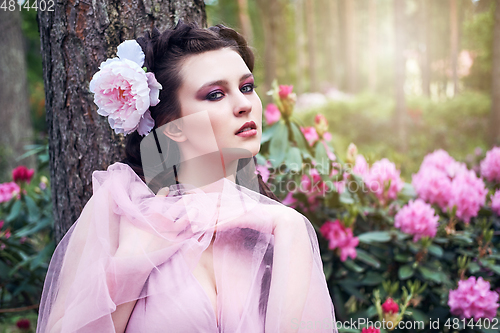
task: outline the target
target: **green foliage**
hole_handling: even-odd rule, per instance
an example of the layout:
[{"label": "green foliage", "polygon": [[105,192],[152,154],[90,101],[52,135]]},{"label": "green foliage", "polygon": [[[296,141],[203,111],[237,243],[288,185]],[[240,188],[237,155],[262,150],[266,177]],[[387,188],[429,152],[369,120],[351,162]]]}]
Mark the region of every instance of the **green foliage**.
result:
[{"label": "green foliage", "polygon": [[[266,160],[271,162],[269,186],[285,204],[292,205],[312,222],[318,232],[327,221],[340,221],[346,228],[350,228],[358,241],[355,258],[341,259],[339,248],[330,249],[328,240],[319,231],[318,236],[325,276],[335,305],[337,320],[364,318],[397,322],[410,319],[427,321],[440,318],[439,331],[448,331],[444,325],[447,319],[453,319],[448,306],[448,292],[456,288],[459,280],[470,275],[479,276],[490,282],[493,287],[500,285],[500,250],[499,241],[500,217],[494,215],[489,207],[483,207],[467,225],[455,217],[456,210],[444,211],[436,206],[432,206],[439,217],[439,226],[435,238],[424,237],[417,241],[393,226],[396,212],[417,196],[410,183],[406,183],[395,200],[381,201],[368,190],[340,190],[331,184],[341,180],[358,184],[363,181],[349,170],[348,163],[354,156],[336,153],[333,161],[327,154],[335,152],[320,132],[315,141],[308,144],[299,123],[314,121],[315,130],[320,131],[315,110],[298,115],[288,115],[280,108],[282,119],[264,129],[262,147],[258,160],[260,164]],[[439,147],[458,152],[482,142],[471,137],[482,125],[482,121],[489,109],[489,99],[481,94],[467,94],[445,102],[438,103],[423,99],[410,100],[408,107],[418,109],[410,135],[420,137],[413,147],[419,149],[419,155],[414,156],[415,173],[425,154]],[[349,141],[361,141],[371,148],[370,141],[377,137],[385,144],[394,144],[391,123],[391,104],[370,94],[348,101],[332,102],[320,110],[328,119],[330,127],[338,130],[332,135],[337,149]],[[399,304],[399,312],[393,315],[383,312],[381,304],[390,296]],[[305,179],[315,184],[300,190],[290,184],[302,183]],[[279,88],[276,83],[271,94],[278,98],[276,92]],[[320,175],[312,174],[311,169],[316,169]],[[333,167],[331,173],[324,165]],[[496,185],[485,182],[492,189]],[[447,133],[451,138],[440,137]],[[301,167],[297,168],[298,161],[302,161]],[[424,331],[430,332],[428,325]]]},{"label": "green foliage", "polygon": [[433,101],[423,97],[414,97],[408,99],[407,135],[409,142],[408,152],[404,155],[397,152],[398,143],[393,119],[394,101],[381,96],[372,94],[363,94],[355,96],[351,99],[330,102],[322,107],[307,109],[295,116],[308,125],[312,123],[314,116],[318,113],[324,114],[328,121],[333,143],[341,158],[345,157],[343,152],[350,142],[355,142],[361,152],[366,158],[368,162],[372,162],[387,157],[401,168],[402,176],[405,181],[411,182],[411,174],[416,173],[425,155],[439,148],[447,150],[449,154],[458,160],[464,160],[467,153],[473,151],[475,147],[487,148],[485,130],[492,101],[488,94],[468,92],[458,95],[453,99],[442,101]]},{"label": "green foliage", "polygon": [[[0,233],[0,309],[7,308],[17,308],[35,305],[39,302],[44,280],[50,259],[55,247],[55,243],[52,239],[53,219],[50,189],[48,179],[44,175],[48,161],[47,145],[34,146],[26,155],[36,154],[39,162],[39,167],[29,184],[25,182],[19,182],[20,192],[13,195],[12,199],[0,203],[0,221],[4,221]],[[0,320],[9,322],[11,315],[0,312]]]}]

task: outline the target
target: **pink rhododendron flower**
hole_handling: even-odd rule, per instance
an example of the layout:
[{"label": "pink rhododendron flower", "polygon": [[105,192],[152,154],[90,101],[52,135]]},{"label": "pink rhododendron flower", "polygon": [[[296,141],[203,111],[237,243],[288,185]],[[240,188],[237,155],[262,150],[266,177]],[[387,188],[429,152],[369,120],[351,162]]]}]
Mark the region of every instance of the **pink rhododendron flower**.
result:
[{"label": "pink rhododendron flower", "polygon": [[432,204],[437,204],[441,209],[446,210],[447,207],[452,195],[451,189],[452,181],[445,172],[437,168],[430,167],[420,169],[418,173],[413,175],[412,180],[412,184],[419,197]]},{"label": "pink rhododendron flower", "polygon": [[29,169],[25,166],[22,165],[17,167],[12,171],[12,177],[14,181],[14,182],[18,183],[23,182],[29,183],[31,180],[35,171],[34,169]]},{"label": "pink rhododendron flower", "polygon": [[413,239],[414,243],[424,236],[435,237],[437,230],[439,216],[435,215],[435,210],[421,199],[417,199],[414,201],[410,199],[409,203],[399,210],[395,217],[395,221],[394,226],[401,229],[405,233],[414,235]]},{"label": "pink rhododendron flower", "polygon": [[359,242],[359,240],[357,237],[353,237],[352,228],[347,228],[338,220],[333,221],[327,221],[321,226],[320,231],[323,237],[329,241],[329,248],[333,250],[337,248],[340,249],[340,257],[341,261],[346,261],[348,256],[355,260],[357,254],[356,249],[355,249]]},{"label": "pink rhododendron flower", "polygon": [[500,216],[500,190],[497,190],[491,198],[492,203],[491,207],[493,212]]},{"label": "pink rhododendron flower", "polygon": [[[386,203],[388,199],[396,199],[397,193],[401,191],[404,185],[404,184],[400,177],[400,171],[396,169],[395,164],[391,162],[386,158],[374,163],[365,178],[365,182],[370,190],[377,196],[382,203]],[[388,189],[385,188],[389,185]]]},{"label": "pink rhododendron flower", "polygon": [[29,330],[30,328],[30,321],[27,319],[19,319],[16,323],[16,325],[19,329],[24,330]]},{"label": "pink rhododendron flower", "polygon": [[265,115],[266,123],[269,125],[271,125],[275,123],[279,120],[281,116],[281,112],[280,111],[276,105],[272,103],[268,104],[265,111]]},{"label": "pink rhododendron flower", "polygon": [[399,311],[399,307],[397,303],[390,297],[386,299],[386,301],[382,304],[382,308],[384,312],[385,313],[396,313]]},{"label": "pink rhododendron flower", "polygon": [[291,192],[288,192],[287,196],[283,199],[281,203],[285,205],[290,207],[295,208],[297,207],[297,201],[293,196],[293,192],[289,191]]},{"label": "pink rhododendron flower", "polygon": [[110,126],[117,133],[122,133],[126,135],[136,130],[141,135],[145,135],[153,128],[154,122],[149,111],[149,107],[159,104],[159,90],[163,88],[157,81],[153,73],[145,73],[142,68],[144,61],[144,54],[138,43],[134,39],[124,42],[118,46],[117,58],[108,59],[100,65],[100,71],[95,73],[90,83],[90,91],[94,93],[94,101],[99,108],[97,112],[103,116],[107,116]]},{"label": "pink rhododendron flower", "polygon": [[[342,177],[341,180],[332,182],[335,186],[337,190],[338,193],[341,194],[345,191],[346,187],[346,182],[348,178],[349,174],[346,172],[344,172]],[[330,174],[330,177],[336,176],[339,172],[337,169],[333,168]],[[331,164],[334,166],[339,165],[335,162]]]},{"label": "pink rhododendron flower", "polygon": [[360,176],[364,179],[369,173],[369,166],[366,160],[363,155],[358,154],[356,157],[354,166],[352,168],[352,173],[356,174]]},{"label": "pink rhododendron flower", "polygon": [[500,182],[500,147],[495,147],[486,153],[485,159],[481,162],[480,166],[481,174],[484,177],[489,181],[494,182]]},{"label": "pink rhododendron flower", "polygon": [[362,328],[362,329],[361,333],[380,333],[380,329],[375,328],[372,326],[371,326],[367,328]]},{"label": "pink rhododendron flower", "polygon": [[451,189],[451,197],[448,206],[451,210],[455,206],[457,207],[456,216],[461,219],[466,223],[470,223],[470,218],[477,216],[480,209],[485,204],[486,196],[488,192],[482,179],[478,178],[472,169],[459,174],[453,179]]},{"label": "pink rhododendron flower", "polygon": [[3,202],[9,201],[15,195],[20,193],[20,187],[14,182],[7,182],[9,183],[4,183],[0,184],[0,203]]},{"label": "pink rhododendron flower", "polygon": [[314,127],[306,127],[304,128],[302,127],[300,128],[310,146],[313,146],[316,141],[319,140],[319,136]]},{"label": "pink rhododendron flower", "polygon": [[432,167],[442,171],[448,173],[449,168],[456,162],[445,150],[439,149],[425,156],[420,168]]},{"label": "pink rhododendron flower", "polygon": [[287,98],[289,94],[291,94],[293,90],[293,85],[279,85],[279,91],[278,93],[280,98],[283,99]]},{"label": "pink rhododendron flower", "polygon": [[499,305],[497,302],[500,294],[490,290],[490,284],[488,281],[484,281],[482,277],[476,278],[472,276],[465,280],[458,281],[458,288],[454,290],[450,290],[448,304],[452,314],[461,318],[469,318],[474,317],[475,321],[481,318],[487,318],[491,319],[496,317],[497,309]]},{"label": "pink rhododendron flower", "polygon": [[272,165],[268,162],[270,161],[266,161],[266,165],[261,165],[257,164],[255,167],[256,169],[255,173],[261,175],[262,179],[266,184],[268,180],[270,175],[269,167]]}]

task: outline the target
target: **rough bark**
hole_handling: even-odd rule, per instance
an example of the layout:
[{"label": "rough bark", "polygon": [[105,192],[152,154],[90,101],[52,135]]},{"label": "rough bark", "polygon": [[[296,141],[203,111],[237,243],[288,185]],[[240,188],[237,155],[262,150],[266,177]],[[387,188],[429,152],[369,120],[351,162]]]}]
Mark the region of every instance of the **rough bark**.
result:
[{"label": "rough bark", "polygon": [[49,138],[49,149],[52,196],[55,222],[55,236],[57,243],[78,217],[85,204],[92,195],[92,171],[97,170],[104,170],[111,164],[123,158],[124,136],[114,134],[105,118],[98,115],[96,106],[93,102],[93,96],[88,89],[90,80],[100,64],[108,58],[116,55],[116,48],[122,41],[142,36],[145,31],[155,26],[161,31],[168,27],[172,27],[180,18],[186,22],[195,21],[201,26],[206,26],[206,17],[203,0],[134,0],[130,1],[110,0],[96,0],[89,2],[72,0],[61,2],[55,2],[54,11],[38,11],[46,100],[46,116]]},{"label": "rough bark", "polygon": [[33,132],[30,118],[29,99],[27,85],[24,40],[21,29],[21,17],[18,10],[10,11],[0,10],[0,52],[0,102],[2,107],[0,109],[0,116],[2,120],[0,123],[0,180],[10,181],[10,171],[16,166],[21,163],[29,167],[34,167],[34,161],[32,158],[18,162],[14,160],[25,152],[22,146],[32,143],[32,139]]},{"label": "rough bark", "polygon": [[394,0],[394,17],[395,39],[394,55],[395,77],[395,93],[396,107],[395,112],[396,128],[398,136],[399,146],[399,150],[404,153],[407,149],[406,126],[406,108],[404,88],[405,79],[406,63],[404,55],[404,16],[405,10],[403,1]]},{"label": "rough bark", "polygon": [[500,0],[496,0],[495,19],[493,37],[492,68],[492,103],[491,114],[489,142],[491,146],[495,145],[500,146]]}]

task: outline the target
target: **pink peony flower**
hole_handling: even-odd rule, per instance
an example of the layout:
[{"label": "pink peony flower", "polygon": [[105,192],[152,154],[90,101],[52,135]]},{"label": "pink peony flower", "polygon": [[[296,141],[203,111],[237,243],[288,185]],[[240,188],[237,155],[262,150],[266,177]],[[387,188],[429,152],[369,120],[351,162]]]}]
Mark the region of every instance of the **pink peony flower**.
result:
[{"label": "pink peony flower", "polygon": [[293,85],[279,85],[279,96],[281,99],[285,99],[292,93],[293,89]]},{"label": "pink peony flower", "polygon": [[35,171],[34,169],[29,169],[25,166],[22,165],[17,167],[12,171],[12,177],[14,181],[14,182],[19,183],[24,182],[29,183],[31,180]]},{"label": "pink peony flower", "polygon": [[475,321],[481,318],[487,318],[491,319],[496,317],[497,309],[499,305],[497,302],[500,294],[490,290],[490,284],[488,281],[484,281],[482,277],[476,278],[472,276],[465,280],[458,281],[458,288],[454,290],[450,290],[448,304],[450,308],[450,312],[454,315],[459,316],[461,319],[474,317]]},{"label": "pink peony flower", "polygon": [[[386,203],[388,199],[396,199],[397,193],[401,191],[404,185],[404,184],[400,177],[400,171],[396,169],[396,165],[385,158],[374,163],[365,178],[365,182],[370,190],[377,196],[382,203]],[[385,188],[389,185],[388,189]]]},{"label": "pink peony flower", "polygon": [[386,299],[386,301],[382,304],[382,308],[384,312],[385,313],[396,313],[399,311],[399,307],[397,303],[390,297]]},{"label": "pink peony flower", "polygon": [[265,111],[265,115],[266,123],[269,125],[271,125],[275,123],[279,120],[281,116],[281,112],[280,111],[276,105],[272,103],[268,104]]},{"label": "pink peony flower", "polygon": [[494,182],[500,182],[500,147],[495,147],[486,153],[486,157],[480,164],[481,175],[489,181]]},{"label": "pink peony flower", "polygon": [[439,216],[435,215],[435,210],[421,199],[417,199],[414,201],[410,199],[409,203],[399,210],[395,217],[395,221],[394,226],[401,229],[403,232],[414,235],[413,241],[416,242],[421,238],[426,236],[433,237],[436,235]]},{"label": "pink peony flower", "polygon": [[359,242],[358,237],[353,237],[352,228],[347,228],[338,220],[333,221],[327,221],[321,226],[320,231],[323,237],[329,241],[329,248],[333,250],[334,249],[339,248],[341,253],[340,256],[341,261],[346,261],[348,256],[355,260],[357,253],[355,249]]},{"label": "pink peony flower", "polygon": [[3,202],[9,201],[15,195],[20,193],[20,187],[14,182],[10,182],[8,183],[4,183],[0,184],[0,203]]},{"label": "pink peony flower", "polygon": [[491,200],[492,202],[491,207],[493,212],[500,216],[500,190],[497,190],[493,196],[492,194]]},{"label": "pink peony flower", "polygon": [[0,230],[1,230],[4,224],[4,220],[0,220]]},{"label": "pink peony flower", "polygon": [[118,46],[117,58],[108,59],[100,65],[100,70],[93,77],[90,83],[90,91],[94,93],[94,102],[99,107],[98,114],[108,117],[108,122],[115,133],[122,133],[126,135],[136,130],[141,136],[146,134],[154,127],[154,121],[151,117],[149,107],[159,104],[159,90],[163,88],[157,81],[153,73],[145,73],[142,68],[144,61],[144,54],[139,44],[134,40],[128,40]]},{"label": "pink peony flower", "polygon": [[469,171],[460,173],[453,179],[451,189],[451,197],[448,206],[451,210],[455,206],[457,207],[456,216],[461,219],[466,223],[470,223],[470,218],[477,216],[480,209],[485,204],[486,196],[488,192],[482,179],[478,178],[473,170],[467,170]]},{"label": "pink peony flower", "polygon": [[306,127],[304,128],[302,127],[300,128],[310,146],[313,146],[315,142],[319,140],[319,137],[314,127]]},{"label": "pink peony flower", "polygon": [[380,333],[380,329],[375,328],[372,326],[371,326],[367,328],[362,328],[362,329],[361,333]]}]

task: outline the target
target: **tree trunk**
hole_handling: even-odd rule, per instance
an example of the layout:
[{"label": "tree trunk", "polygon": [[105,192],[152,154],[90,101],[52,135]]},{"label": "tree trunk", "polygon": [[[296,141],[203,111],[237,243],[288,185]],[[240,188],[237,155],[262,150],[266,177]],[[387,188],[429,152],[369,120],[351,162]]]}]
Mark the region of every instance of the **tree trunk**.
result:
[{"label": "tree trunk", "polygon": [[339,73],[338,69],[340,62],[341,57],[339,53],[340,46],[339,45],[339,30],[338,7],[338,0],[328,0],[329,6],[329,32],[326,37],[328,41],[329,48],[327,60],[328,70],[329,75],[331,84],[338,88],[339,86]]},{"label": "tree trunk", "polygon": [[307,39],[308,43],[307,47],[308,53],[308,62],[310,83],[309,92],[317,92],[319,88],[317,72],[317,51],[316,34],[316,30],[314,4],[314,0],[305,0],[305,9],[306,23]]},{"label": "tree trunk", "polygon": [[423,46],[420,60],[421,64],[422,90],[425,96],[430,97],[430,85],[431,79],[430,64],[431,60],[430,53],[430,45],[431,47],[430,37],[431,13],[429,0],[421,0],[420,18],[421,22],[420,26],[421,30],[421,38]]},{"label": "tree trunk", "polygon": [[495,145],[500,146],[500,0],[496,0],[495,19],[494,25],[493,40],[492,65],[492,103],[490,128],[489,142],[491,146]]},{"label": "tree trunk", "polygon": [[111,164],[123,158],[124,136],[114,134],[105,117],[98,116],[92,95],[89,91],[89,82],[101,63],[108,57],[115,56],[117,47],[122,41],[142,36],[145,31],[155,26],[161,31],[168,27],[173,27],[178,20],[195,21],[201,26],[206,26],[206,17],[203,0],[154,0],[150,2],[95,0],[91,2],[55,2],[54,11],[37,11],[41,40],[41,48],[46,98],[46,117],[49,139],[49,160],[55,227],[55,236],[57,243],[79,216],[84,206],[92,194],[92,171],[97,170],[104,170]]},{"label": "tree trunk", "polygon": [[458,73],[457,69],[458,63],[458,21],[457,0],[449,0],[450,22],[450,58],[451,70],[453,86],[453,93],[455,96],[458,92]]},{"label": "tree trunk", "polygon": [[280,5],[279,0],[258,0],[257,2],[261,17],[264,34],[264,79],[264,87],[263,91],[267,91],[270,90],[272,82],[277,76],[278,46],[280,14]]},{"label": "tree trunk", "polygon": [[296,66],[297,70],[296,81],[296,89],[293,89],[298,93],[302,93],[305,91],[304,78],[304,72],[306,64],[305,46],[304,25],[304,7],[303,0],[297,0],[295,7],[295,19],[296,43],[297,61]]},{"label": "tree trunk", "polygon": [[248,10],[248,0],[238,0],[238,12],[240,23],[241,23],[242,31],[243,36],[244,36],[249,44],[252,45],[253,37],[252,27]]},{"label": "tree trunk", "polygon": [[357,92],[357,78],[356,45],[356,35],[355,4],[355,0],[345,0],[344,9],[345,7],[345,24],[346,38],[345,42],[346,46],[346,54],[347,76],[347,87],[349,92],[353,93]]},{"label": "tree trunk", "polygon": [[368,56],[369,62],[369,87],[372,92],[376,92],[377,88],[377,76],[378,52],[377,48],[378,44],[377,35],[377,19],[376,0],[369,0],[369,58]]},{"label": "tree trunk", "polygon": [[403,51],[405,46],[404,39],[404,21],[405,7],[404,9],[405,1],[394,0],[394,19],[395,37],[394,58],[395,64],[395,94],[396,106],[395,113],[396,127],[398,135],[399,147],[398,147],[401,152],[406,152],[407,148],[406,137],[406,111],[404,87],[405,81],[405,70],[406,72],[405,60]]},{"label": "tree trunk", "polygon": [[15,159],[25,152],[23,146],[32,143],[32,139],[33,133],[30,118],[29,99],[27,85],[27,81],[25,57],[24,39],[21,28],[21,17],[18,10],[8,11],[0,10],[0,52],[0,102],[2,107],[0,109],[0,116],[2,120],[0,123],[0,180],[11,181],[11,170],[19,164],[23,164],[30,168],[34,167],[34,162],[33,158],[17,162]]}]

